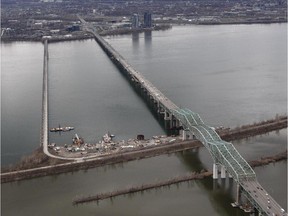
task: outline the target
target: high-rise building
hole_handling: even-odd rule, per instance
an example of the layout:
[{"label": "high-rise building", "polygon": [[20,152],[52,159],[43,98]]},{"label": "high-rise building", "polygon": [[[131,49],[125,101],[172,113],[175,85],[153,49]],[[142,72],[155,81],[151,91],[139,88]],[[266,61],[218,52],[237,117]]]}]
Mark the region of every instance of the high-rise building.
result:
[{"label": "high-rise building", "polygon": [[134,14],[132,17],[132,28],[139,28],[139,15],[138,14]]},{"label": "high-rise building", "polygon": [[151,28],[152,26],[152,14],[149,12],[145,12],[144,15],[144,27],[147,28]]}]

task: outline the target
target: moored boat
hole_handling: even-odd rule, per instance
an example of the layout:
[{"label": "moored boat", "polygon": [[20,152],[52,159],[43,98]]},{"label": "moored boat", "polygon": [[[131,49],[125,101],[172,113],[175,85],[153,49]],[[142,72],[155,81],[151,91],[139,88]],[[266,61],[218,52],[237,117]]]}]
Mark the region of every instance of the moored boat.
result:
[{"label": "moored boat", "polygon": [[74,127],[64,127],[63,126],[62,131],[65,131],[63,132],[74,130]]},{"label": "moored boat", "polygon": [[50,132],[65,132],[69,131],[74,130],[74,127],[69,126],[65,127],[61,127],[59,124],[59,127],[53,128],[50,129]]}]

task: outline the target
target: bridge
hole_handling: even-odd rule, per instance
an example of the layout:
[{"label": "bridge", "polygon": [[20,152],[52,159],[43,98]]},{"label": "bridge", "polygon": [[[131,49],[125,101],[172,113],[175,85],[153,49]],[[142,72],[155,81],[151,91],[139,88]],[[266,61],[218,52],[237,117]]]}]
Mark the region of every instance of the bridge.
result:
[{"label": "bridge", "polygon": [[164,120],[169,121],[171,127],[182,127],[183,139],[186,139],[186,133],[188,133],[197,139],[201,141],[208,150],[214,160],[213,169],[213,178],[218,179],[218,168],[220,168],[221,174],[221,178],[226,178],[226,171],[237,183],[237,190],[236,205],[241,203],[241,195],[243,194],[258,212],[261,215],[267,215],[282,216],[287,215],[284,210],[268,193],[260,184],[257,180],[255,172],[246,161],[239,153],[231,143],[223,141],[215,131],[213,128],[205,124],[200,115],[185,108],[184,109],[180,108],[169,99],[149,81],[130,65],[116,50],[97,33],[97,29],[78,16],[82,24],[84,30],[93,34],[96,41],[108,56],[133,85],[140,89],[145,94],[155,110]]}]

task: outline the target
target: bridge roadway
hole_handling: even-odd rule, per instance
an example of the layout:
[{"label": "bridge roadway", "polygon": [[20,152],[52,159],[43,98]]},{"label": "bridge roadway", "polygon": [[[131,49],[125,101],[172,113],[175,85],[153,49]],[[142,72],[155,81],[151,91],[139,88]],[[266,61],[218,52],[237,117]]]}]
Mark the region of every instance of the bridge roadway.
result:
[{"label": "bridge roadway", "polygon": [[81,161],[84,159],[80,158],[67,158],[54,155],[49,152],[48,147],[49,138],[48,135],[49,128],[48,127],[48,104],[49,100],[48,83],[48,61],[49,57],[48,46],[48,41],[47,39],[43,41],[44,45],[44,57],[43,68],[43,72],[42,101],[42,118],[40,140],[40,144],[43,148],[43,152],[48,156],[53,158],[65,160],[74,160]]},{"label": "bridge roadway", "polygon": [[43,148],[44,153],[49,156],[51,156],[48,150],[48,61],[49,57],[48,50],[48,40],[44,40],[44,54],[43,73],[43,80],[42,99],[42,116],[41,133],[40,137],[41,141],[40,143]]},{"label": "bridge roadway", "polygon": [[254,207],[258,211],[260,215],[267,215],[282,216],[287,215],[277,202],[270,196],[268,194],[259,183],[253,170],[243,157],[238,152],[232,144],[222,140],[212,127],[205,125],[199,114],[195,113],[188,109],[181,109],[170,100],[149,81],[136,70],[107,42],[98,34],[96,28],[92,26],[79,16],[78,17],[83,25],[83,29],[92,34],[97,42],[114,63],[128,75],[130,79],[140,85],[147,93],[151,99],[157,102],[158,110],[161,109],[178,120],[185,130],[192,133],[195,137],[203,143],[210,153],[216,165],[221,165],[239,185],[240,192],[242,192]]}]

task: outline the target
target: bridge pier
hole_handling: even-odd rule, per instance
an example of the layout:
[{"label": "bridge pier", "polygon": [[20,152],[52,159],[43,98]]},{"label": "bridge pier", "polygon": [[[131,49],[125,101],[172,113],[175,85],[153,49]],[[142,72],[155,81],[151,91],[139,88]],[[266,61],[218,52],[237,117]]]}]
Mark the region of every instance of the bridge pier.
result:
[{"label": "bridge pier", "polygon": [[222,179],[226,178],[226,171],[224,166],[222,164],[221,166],[221,178],[224,178]]},{"label": "bridge pier", "polygon": [[187,131],[184,129],[179,132],[182,133],[182,139],[183,141],[187,140]]},{"label": "bridge pier", "polygon": [[165,114],[165,111],[163,107],[159,104],[158,108],[158,112],[161,114]]},{"label": "bridge pier", "polygon": [[160,113],[161,112],[161,108],[160,103],[161,102],[157,101],[157,113]]},{"label": "bridge pier", "polygon": [[231,195],[233,191],[234,180],[230,178],[228,180],[228,191]]},{"label": "bridge pier", "polygon": [[172,115],[168,112],[165,110],[164,113],[164,120],[171,120],[172,119]]},{"label": "bridge pier", "polygon": [[234,202],[238,205],[241,205],[241,187],[239,183],[237,183],[236,194],[236,202]]},{"label": "bridge pier", "polygon": [[[225,166],[214,163],[213,164],[213,179],[218,179],[219,165],[220,167],[220,174],[221,172],[220,177],[223,179],[225,179],[227,175],[226,176],[226,171]],[[229,173],[229,178],[231,177],[232,179],[232,177]],[[184,138],[184,135],[183,136]]]},{"label": "bridge pier", "polygon": [[185,130],[181,130],[182,135],[182,139],[183,141],[186,140],[186,131]]},{"label": "bridge pier", "polygon": [[224,166],[223,165],[218,165],[220,164],[213,163],[213,179],[218,179],[219,166],[220,166],[220,169],[221,175],[220,175],[222,179],[225,179],[226,177],[226,171]]},{"label": "bridge pier", "polygon": [[180,127],[180,122],[176,117],[175,120],[176,118],[175,127],[178,128]]},{"label": "bridge pier", "polygon": [[214,163],[213,164],[213,179],[218,179],[218,164]]}]

